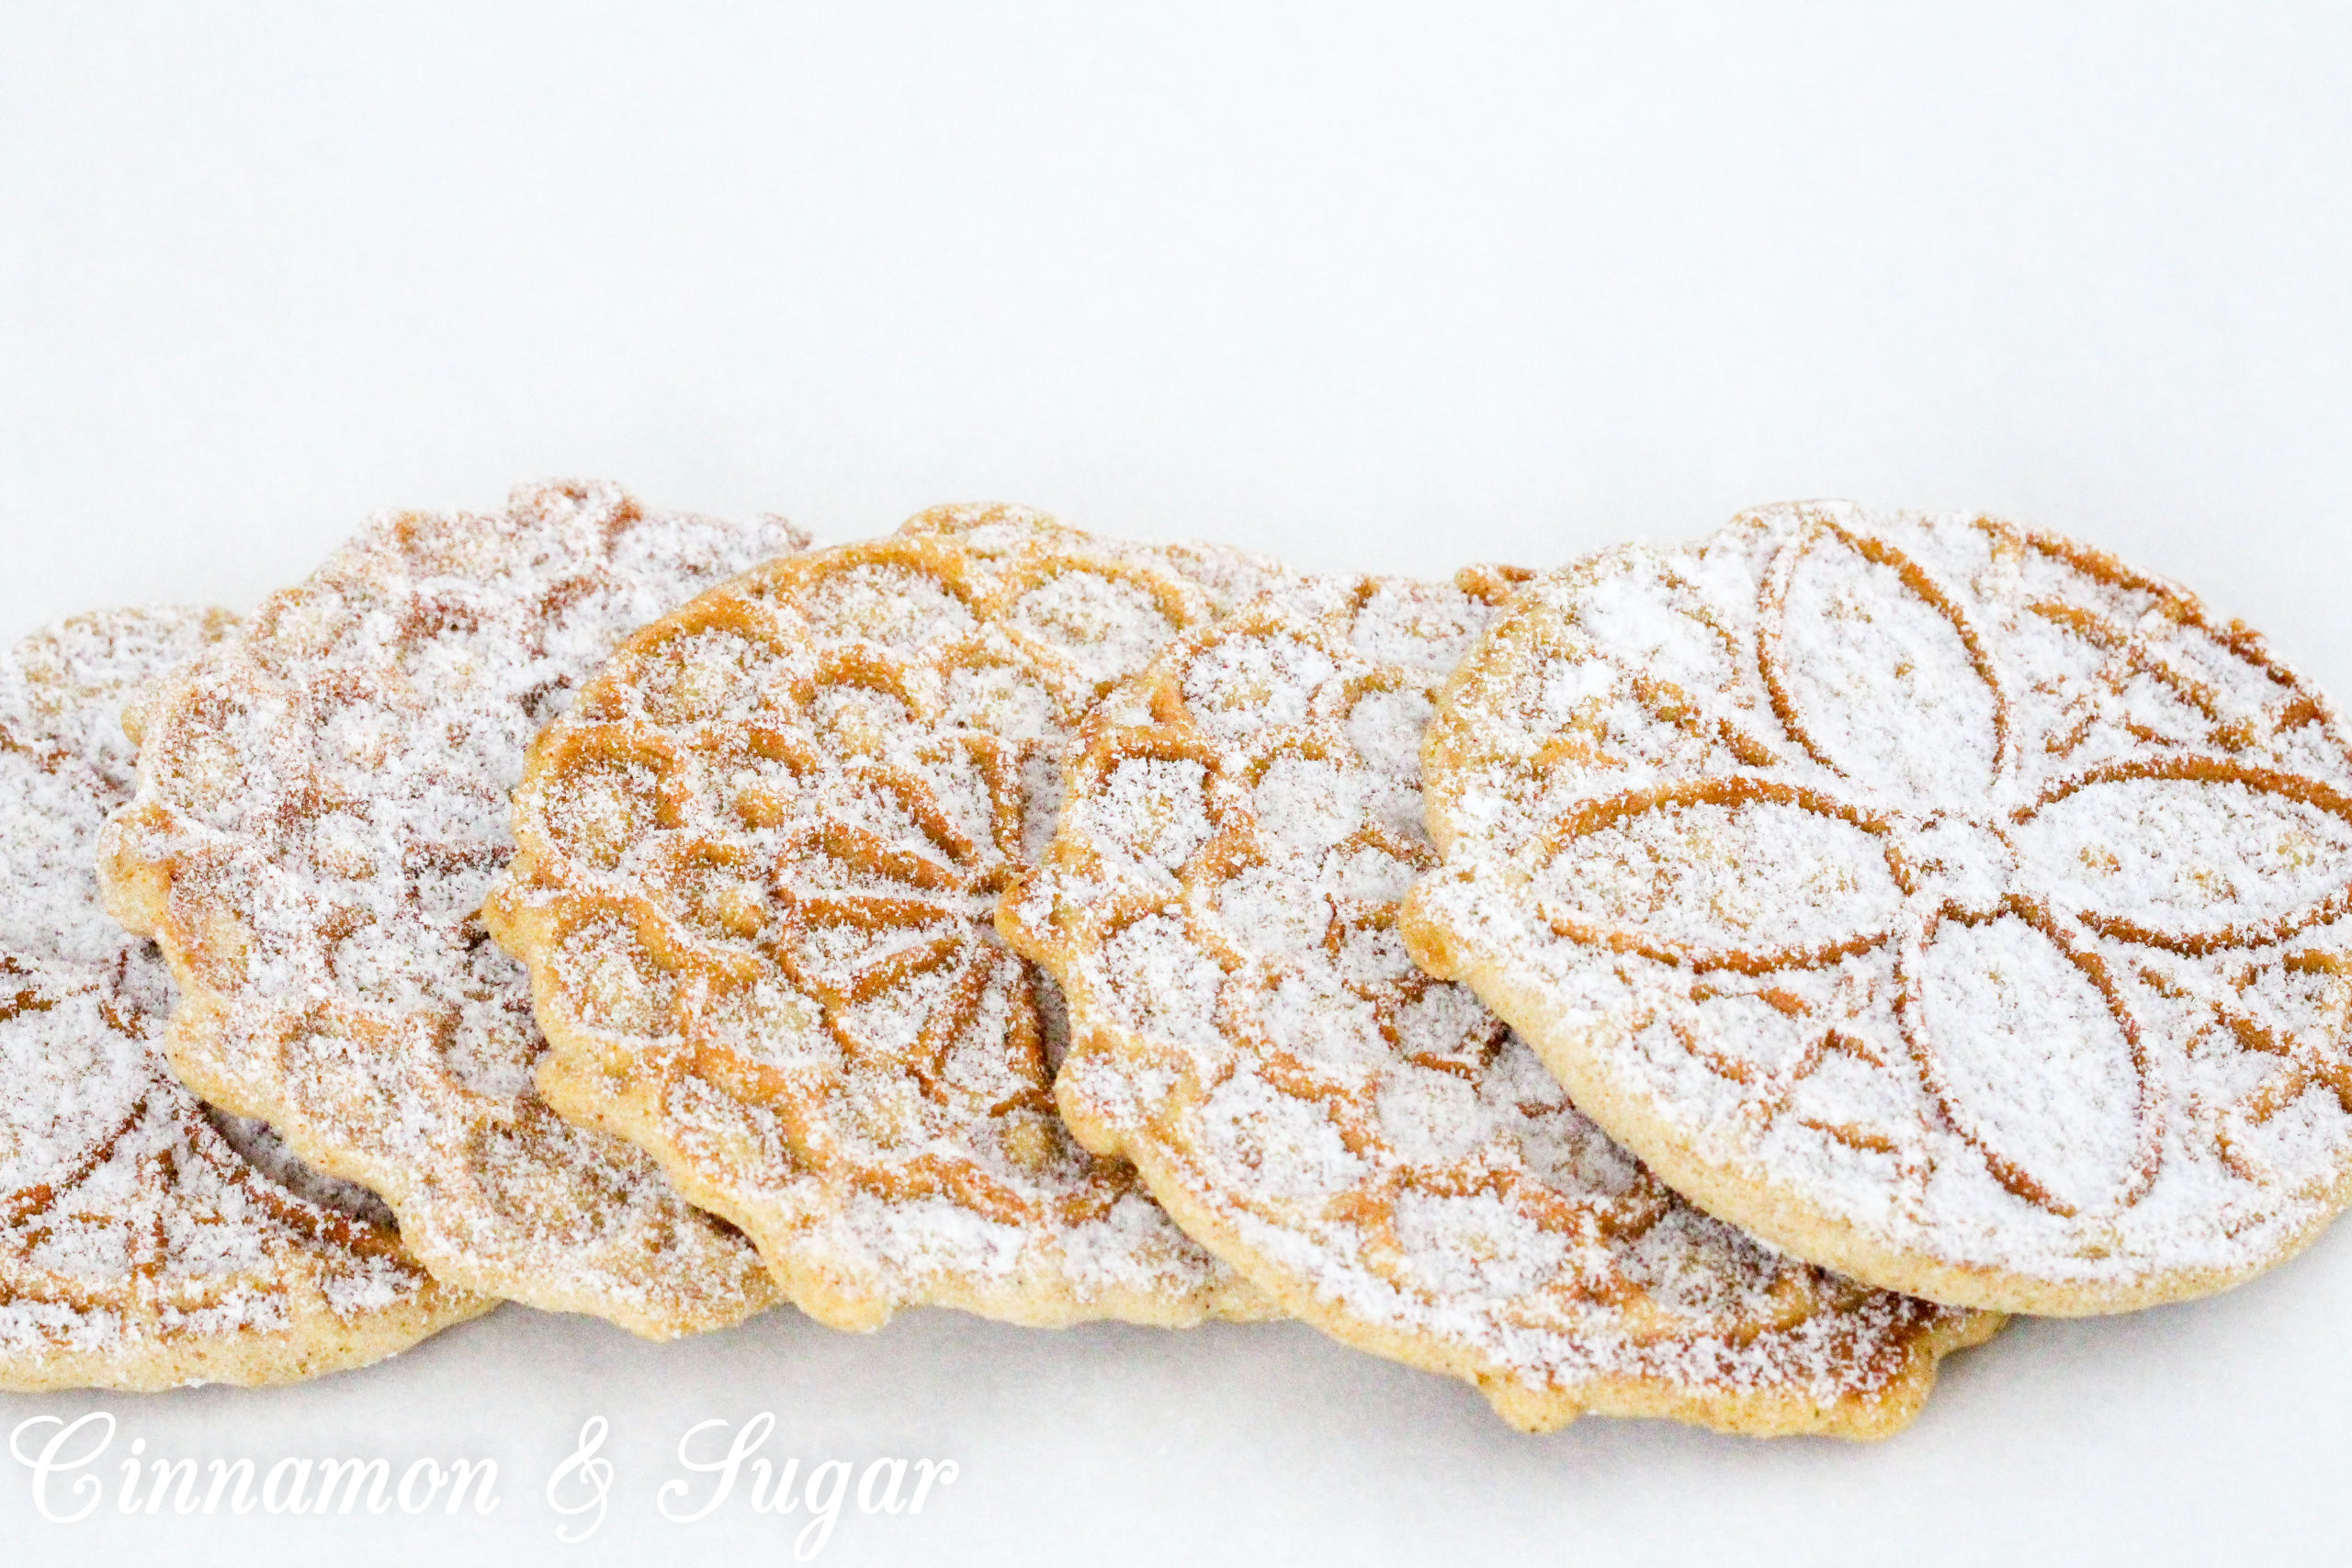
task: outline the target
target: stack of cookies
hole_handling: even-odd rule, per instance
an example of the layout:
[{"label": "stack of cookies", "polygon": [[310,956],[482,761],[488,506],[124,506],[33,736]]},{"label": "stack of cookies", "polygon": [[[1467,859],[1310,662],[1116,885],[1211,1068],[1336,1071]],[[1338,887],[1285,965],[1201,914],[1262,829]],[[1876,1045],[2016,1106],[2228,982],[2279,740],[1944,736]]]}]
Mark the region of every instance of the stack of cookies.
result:
[{"label": "stack of cookies", "polygon": [[1732,1431],[1883,1436],[1917,1414],[1944,1353],[1984,1341],[2010,1313],[2118,1313],[2223,1289],[2296,1252],[2352,1197],[2352,750],[2329,705],[2243,626],[2095,550],[1984,518],[1770,507],[1687,549],[1616,548],[1547,572],[1468,566],[1449,581],[1303,577],[1237,550],[1110,542],[1015,508],[940,508],[878,540],[815,550],[789,527],[658,513],[607,485],[543,485],[495,514],[385,518],[254,615],[116,612],[30,638],[0,667],[0,1387],[280,1382],[373,1360],[503,1300],[600,1315],[653,1338],[720,1328],[782,1301],[847,1330],[928,1303],[1029,1325],[1297,1317],[1359,1348],[1472,1381],[1514,1425],[1547,1430],[1588,1412],[1671,1416]]}]

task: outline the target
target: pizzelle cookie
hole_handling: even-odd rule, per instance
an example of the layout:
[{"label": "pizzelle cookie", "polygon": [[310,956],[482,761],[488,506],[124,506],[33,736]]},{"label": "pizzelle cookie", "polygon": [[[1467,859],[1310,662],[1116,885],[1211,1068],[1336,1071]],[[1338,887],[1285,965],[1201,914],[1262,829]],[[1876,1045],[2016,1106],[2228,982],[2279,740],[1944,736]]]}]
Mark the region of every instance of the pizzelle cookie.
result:
[{"label": "pizzelle cookie", "polygon": [[1415,969],[1394,928],[1398,897],[1437,859],[1421,829],[1419,749],[1435,688],[1508,594],[1510,577],[1487,569],[1443,586],[1394,579],[1327,581],[1274,594],[1172,645],[1088,718],[1056,839],[1038,873],[1005,897],[998,920],[1012,940],[1056,974],[1069,1000],[1072,1043],[1055,1088],[1067,1121],[1089,1148],[1130,1158],[1170,1213],[1293,1314],[1362,1348],[1475,1382],[1515,1425],[1549,1430],[1587,1413],[1676,1416],[1726,1430],[1879,1437],[1905,1426],[1928,1393],[1942,1353],[1989,1337],[1999,1319],[1872,1290],[1770,1252],[1675,1197],[1576,1111],[1528,1050],[1468,993]]},{"label": "pizzelle cookie", "polygon": [[542,1051],[525,973],[492,944],[476,916],[484,889],[512,852],[506,793],[519,777],[525,744],[628,631],[793,541],[780,524],[740,525],[649,512],[610,484],[521,488],[502,514],[396,515],[369,526],[303,583],[266,600],[249,633],[159,684],[131,715],[143,739],[138,796],[107,828],[103,867],[110,905],[129,927],[159,938],[185,993],[164,1047],[175,1072],[215,1103],[268,1121],[307,1162],[380,1193],[413,1251],[444,1280],[548,1309],[594,1313],[653,1338],[730,1325],[773,1302],[773,1287],[745,1238],[684,1202],[648,1156],[621,1139],[569,1125],[537,1096],[531,1069]]},{"label": "pizzelle cookie", "polygon": [[795,1303],[829,1325],[871,1329],[901,1305],[933,1303],[1041,1326],[1103,1317],[1170,1325],[1266,1312],[1238,1279],[1179,1231],[1123,1165],[1092,1157],[1070,1141],[1051,1103],[1059,1002],[1048,980],[1006,948],[992,925],[996,897],[1051,836],[1068,739],[1100,690],[1277,570],[1235,551],[1157,549],[1101,541],[1017,508],[944,508],[920,515],[889,537],[775,561],[636,635],[533,750],[514,813],[520,854],[486,912],[493,932],[530,964],[553,1054],[540,1078],[554,1103],[654,1150],[683,1191],[751,1234]]},{"label": "pizzelle cookie", "polygon": [[1978,517],[1889,515],[1829,502],[1747,513],[1702,547],[1614,549],[1537,580],[1459,671],[1426,746],[1430,825],[1446,865],[1408,905],[1406,932],[1422,964],[1468,984],[1525,1036],[1585,1111],[1693,1201],[1795,1253],[1883,1286],[1960,1304],[2056,1314],[2121,1311],[2220,1290],[2293,1254],[2351,1197],[2352,759],[2330,706],[2241,625],[2216,626],[2187,592],[2066,540]]},{"label": "pizzelle cookie", "polygon": [[0,656],[0,1389],[28,1391],[93,1386],[144,1391],[198,1382],[277,1383],[369,1363],[495,1304],[436,1282],[405,1252],[386,1214],[368,1195],[293,1165],[264,1127],[211,1111],[166,1074],[155,1046],[172,1001],[171,979],[152,945],[129,936],[103,911],[93,864],[105,815],[130,794],[131,750],[118,723],[124,700],[137,685],[218,640],[234,623],[219,611],[107,612],[70,620]]}]

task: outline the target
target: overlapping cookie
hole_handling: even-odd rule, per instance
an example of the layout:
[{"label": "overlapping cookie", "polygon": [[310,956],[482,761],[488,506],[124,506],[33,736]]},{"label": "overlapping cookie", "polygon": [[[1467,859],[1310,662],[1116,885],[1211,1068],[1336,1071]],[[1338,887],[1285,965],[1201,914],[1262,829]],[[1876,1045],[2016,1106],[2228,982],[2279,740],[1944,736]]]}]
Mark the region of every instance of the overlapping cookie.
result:
[{"label": "overlapping cookie", "polygon": [[145,1390],[198,1382],[277,1383],[374,1361],[494,1303],[435,1281],[403,1248],[384,1211],[366,1193],[300,1168],[262,1125],[212,1111],[166,1074],[155,1046],[173,1000],[170,976],[151,944],[127,935],[102,909],[93,863],[104,817],[130,794],[131,751],[118,718],[132,688],[218,641],[232,621],[216,611],[119,611],[78,618],[28,638],[0,660],[0,1389],[37,1390],[87,1386]]},{"label": "overlapping cookie", "polygon": [[1419,750],[1435,687],[1492,616],[1510,586],[1504,574],[1477,570],[1447,584],[1340,579],[1276,594],[1177,641],[1088,717],[1052,851],[999,911],[1007,936],[1056,974],[1069,1000],[1072,1044],[1055,1088],[1067,1121],[1089,1148],[1131,1159],[1178,1220],[1292,1313],[1359,1348],[1477,1382],[1503,1416],[1526,1428],[1548,1430],[1588,1412],[1679,1417],[1733,1431],[1881,1436],[1907,1423],[1930,1390],[1940,1355],[1989,1336],[1999,1320],[1867,1288],[1771,1252],[1675,1197],[1577,1111],[1528,1050],[1464,989],[1418,971],[1394,927],[1398,898],[1437,859],[1421,829]]},{"label": "overlapping cookie", "polygon": [[443,1280],[549,1309],[593,1313],[657,1338],[734,1323],[774,1300],[773,1285],[743,1236],[684,1201],[650,1157],[620,1138],[568,1125],[538,1096],[532,1071],[543,1050],[524,972],[493,945],[476,915],[485,889],[512,852],[506,793],[520,776],[525,746],[627,633],[730,574],[797,544],[780,524],[737,525],[649,511],[609,484],[519,489],[502,514],[398,515],[373,525],[303,583],[267,599],[249,633],[160,685],[132,716],[143,734],[139,795],[107,829],[104,868],[110,905],[128,925],[159,939],[185,991],[165,1046],[175,1071],[214,1102],[269,1121],[306,1161],[380,1193],[414,1252]]},{"label": "overlapping cookie", "polygon": [[486,911],[492,931],[531,965],[553,1055],[540,1078],[554,1103],[654,1150],[683,1191],[752,1235],[796,1303],[838,1327],[873,1328],[901,1305],[935,1303],[1038,1325],[1108,1317],[1170,1325],[1267,1310],[1237,1277],[1179,1231],[1123,1164],[1092,1157],[1071,1141],[1050,1099],[1060,1010],[1051,982],[1005,947],[991,923],[996,897],[1051,837],[1069,738],[1099,692],[1274,571],[1238,552],[1119,546],[1011,508],[947,508],[920,515],[891,537],[775,561],[639,632],[535,745],[514,812],[521,853]]},{"label": "overlapping cookie", "polygon": [[2352,1196],[2352,754],[2329,705],[2242,626],[2214,624],[2188,593],[2070,542],[1979,517],[1887,515],[1822,503],[1748,513],[1701,548],[1611,550],[1536,581],[1461,669],[1426,744],[1430,825],[1446,864],[1408,904],[1405,931],[1426,966],[1468,983],[1530,1042],[1583,1109],[1694,1201],[1802,1257],[1944,1302],[2046,1314],[2119,1311],[2222,1288],[2294,1253]]}]

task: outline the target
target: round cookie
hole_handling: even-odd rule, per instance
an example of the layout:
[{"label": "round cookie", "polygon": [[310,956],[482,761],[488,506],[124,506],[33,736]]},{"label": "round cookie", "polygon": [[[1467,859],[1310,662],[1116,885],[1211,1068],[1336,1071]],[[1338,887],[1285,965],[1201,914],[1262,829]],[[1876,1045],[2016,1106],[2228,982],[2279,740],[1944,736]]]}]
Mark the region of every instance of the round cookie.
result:
[{"label": "round cookie", "polygon": [[496,1303],[438,1283],[405,1251],[383,1208],[367,1194],[292,1163],[266,1127],[211,1111],[168,1076],[155,1047],[172,1002],[171,977],[151,944],[127,935],[103,910],[93,866],[105,815],[130,795],[132,749],[119,728],[120,707],[134,687],[227,635],[234,620],[221,612],[153,609],[83,615],[23,641],[0,660],[0,1390],[92,1387],[145,1391],[201,1382],[263,1384],[290,1382],[379,1359]]},{"label": "round cookie", "polygon": [[2189,594],[2072,542],[1980,517],[1879,514],[1824,502],[1747,513],[1702,547],[1611,550],[1537,580],[1459,671],[1426,743],[1429,824],[1446,863],[1408,903],[1407,937],[1424,965],[1468,984],[1526,1037],[1583,1109],[1692,1201],[1798,1255],[1888,1288],[1989,1309],[2072,1314],[2127,1310],[2222,1289],[2294,1253],[2351,1197],[2352,760],[2331,707],[2240,624],[2214,625]]},{"label": "round cookie", "polygon": [[1504,1416],[1531,1431],[1555,1428],[1586,1413],[1672,1416],[1731,1431],[1880,1437],[1906,1424],[1928,1393],[1942,1353],[1989,1337],[1998,1319],[1872,1290],[1774,1253],[1680,1201],[1577,1111],[1526,1047],[1465,990],[1415,969],[1394,929],[1399,896],[1437,859],[1421,829],[1419,752],[1435,687],[1507,597],[1510,575],[1479,570],[1448,586],[1399,580],[1332,581],[1275,594],[1171,646],[1089,716],[1056,839],[1039,871],[1003,899],[999,925],[1062,983],[1073,1040],[1055,1089],[1067,1121],[1089,1148],[1130,1158],[1171,1214],[1290,1312],[1353,1346],[1476,1382]]},{"label": "round cookie", "polygon": [[637,634],[534,748],[514,810],[520,853],[486,912],[493,932],[530,964],[553,1054],[540,1081],[566,1113],[616,1129],[657,1154],[683,1191],[748,1231],[797,1304],[837,1327],[873,1328],[901,1305],[933,1303],[1041,1326],[1102,1317],[1170,1325],[1266,1311],[1239,1280],[1176,1228],[1124,1165],[1090,1156],[1062,1128],[1048,1089],[1059,1049],[1058,996],[1041,973],[1008,950],[991,923],[997,895],[1047,841],[1058,806],[1061,760],[1082,712],[1104,687],[1274,570],[1239,553],[1118,546],[1013,508],[944,508],[918,516],[890,537],[775,561]]},{"label": "round cookie", "polygon": [[796,542],[779,523],[740,525],[649,512],[612,485],[549,485],[518,490],[501,514],[394,515],[373,524],[304,582],[266,600],[248,634],[159,684],[130,716],[143,740],[138,796],[107,828],[102,869],[111,907],[130,928],[158,937],[185,993],[164,1047],[176,1074],[217,1104],[268,1121],[305,1161],[380,1193],[416,1255],[443,1280],[548,1309],[595,1314],[652,1338],[725,1326],[773,1303],[774,1288],[744,1237],[684,1201],[650,1159],[622,1139],[570,1126],[539,1098],[531,1071],[545,1044],[531,1017],[528,977],[491,942],[476,915],[485,888],[512,852],[506,794],[520,775],[525,745],[628,632],[725,577]]}]

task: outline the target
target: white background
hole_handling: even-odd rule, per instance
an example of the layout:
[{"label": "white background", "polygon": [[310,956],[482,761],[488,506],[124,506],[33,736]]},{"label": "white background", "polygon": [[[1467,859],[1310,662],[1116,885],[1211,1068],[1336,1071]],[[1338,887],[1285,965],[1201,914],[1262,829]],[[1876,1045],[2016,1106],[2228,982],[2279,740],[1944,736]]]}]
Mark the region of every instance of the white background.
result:
[{"label": "white background", "polygon": [[[2194,585],[2339,694],[2351,696],[2352,18],[2342,8],[1995,6],[1948,8],[1431,7],[45,7],[0,10],[0,626],[117,603],[208,599],[243,607],[306,570],[376,508],[493,503],[519,479],[609,474],[666,505],[785,513],[839,540],[948,499],[1019,499],[1102,531],[1247,543],[1317,568],[1437,573],[1475,557],[1546,565],[1613,538],[1696,536],[1747,503],[1808,495],[1990,510],[2075,533]],[[153,1456],[495,1456],[505,1502],[488,1520],[98,1518],[66,1529],[36,1518],[22,1470],[0,1472],[0,1533],[11,1561],[326,1562],[786,1559],[795,1518],[662,1523],[652,1504],[685,1427],[775,1410],[778,1456],[955,1458],[962,1471],[917,1519],[844,1517],[823,1562],[1995,1562],[2344,1561],[2340,1506],[2352,1438],[2352,1233],[2222,1299],[2105,1321],[2029,1323],[1956,1361],[1917,1427],[1883,1446],[1732,1439],[1662,1424],[1595,1421],[1540,1440],[1509,1431],[1467,1388],[1349,1352],[1297,1325],[1032,1334],[934,1311],[854,1339],[780,1312],[730,1335],[653,1348],[598,1324],[508,1310],[375,1370],[288,1392],[0,1400],[0,1422],[108,1408]],[[538,1488],[589,1414],[609,1416],[621,1474],[608,1523],[587,1547],[560,1548]]]}]

